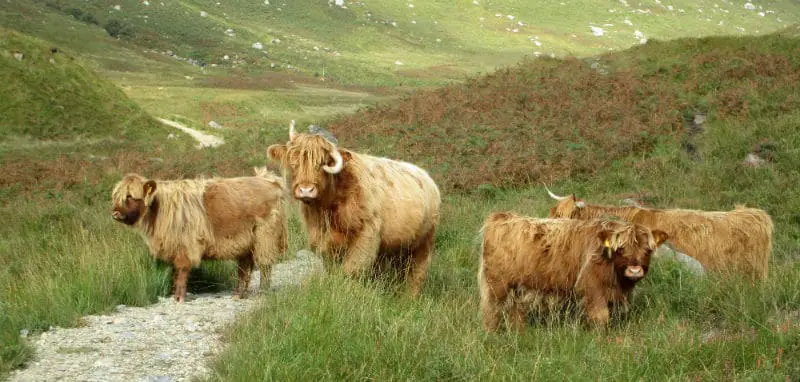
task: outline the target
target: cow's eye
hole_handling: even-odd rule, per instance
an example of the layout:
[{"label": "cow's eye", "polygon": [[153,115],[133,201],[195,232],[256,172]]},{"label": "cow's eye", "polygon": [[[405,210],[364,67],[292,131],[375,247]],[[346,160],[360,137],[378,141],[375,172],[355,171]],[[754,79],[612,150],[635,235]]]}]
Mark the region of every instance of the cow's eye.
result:
[{"label": "cow's eye", "polygon": [[126,197],[126,200],[128,200],[132,198],[130,194],[129,193]]}]

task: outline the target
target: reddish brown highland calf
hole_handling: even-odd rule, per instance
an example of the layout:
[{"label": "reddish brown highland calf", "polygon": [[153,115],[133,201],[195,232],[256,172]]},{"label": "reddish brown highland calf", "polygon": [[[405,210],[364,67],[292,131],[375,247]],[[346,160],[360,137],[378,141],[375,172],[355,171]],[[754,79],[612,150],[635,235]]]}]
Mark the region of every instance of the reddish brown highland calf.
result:
[{"label": "reddish brown highland calf", "polygon": [[540,219],[521,216],[511,213],[492,213],[485,221],[481,231],[483,238],[478,280],[480,289],[480,304],[484,327],[491,332],[499,326],[502,316],[506,314],[511,325],[520,331],[524,328],[528,312],[537,307],[530,304],[541,302],[544,297],[581,300],[589,320],[594,324],[606,325],[610,318],[609,303],[620,303],[626,307],[635,284],[647,275],[651,254],[668,236],[662,231],[651,231],[646,227],[625,222],[604,220]]},{"label": "reddish brown highland calf", "polygon": [[292,120],[288,143],[271,145],[268,149],[268,156],[289,171],[293,179],[291,188],[294,198],[302,202],[301,209],[311,249],[331,259],[343,260],[345,273],[352,276],[380,272],[384,263],[404,272],[412,296],[418,294],[430,261],[441,200],[438,187],[425,170],[409,163],[366,155],[339,148],[321,135],[295,133]]},{"label": "reddish brown highland calf", "polygon": [[559,201],[550,211],[549,218],[591,219],[612,216],[666,232],[670,238],[669,242],[676,249],[697,260],[708,270],[720,272],[739,272],[749,276],[753,279],[766,279],[768,275],[768,264],[772,249],[773,222],[765,211],[753,208],[738,207],[732,211],[708,211],[677,209],[656,209],[627,206],[620,207],[588,204],[572,195],[562,197],[554,194],[548,190],[550,196]]},{"label": "reddish brown highland calf", "polygon": [[132,227],[142,235],[153,257],[173,264],[174,298],[181,303],[185,299],[188,275],[191,268],[199,265],[203,259],[236,259],[238,263],[238,284],[234,297],[243,298],[246,294],[253,265],[257,266],[261,273],[261,288],[269,288],[271,267],[277,257],[285,251],[287,246],[287,224],[284,210],[285,198],[285,184],[283,179],[263,169],[259,169],[253,177],[198,179],[170,181],[148,179],[136,174],[126,175],[114,188],[112,194],[113,209],[112,216],[115,220]]}]

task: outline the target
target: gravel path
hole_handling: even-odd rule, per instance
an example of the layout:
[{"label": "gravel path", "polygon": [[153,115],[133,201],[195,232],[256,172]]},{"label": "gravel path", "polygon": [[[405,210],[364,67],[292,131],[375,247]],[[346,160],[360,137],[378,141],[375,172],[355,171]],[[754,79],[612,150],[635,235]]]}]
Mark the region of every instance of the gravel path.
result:
[{"label": "gravel path", "polygon": [[209,147],[216,147],[224,144],[224,140],[219,137],[201,132],[195,129],[186,126],[181,123],[161,118],[157,118],[157,120],[164,124],[178,129],[186,133],[195,139],[198,143],[197,148]]},{"label": "gravel path", "polygon": [[[10,381],[180,381],[208,375],[207,361],[222,349],[222,329],[233,321],[236,316],[254,306],[260,299],[254,294],[243,300],[233,300],[231,292],[210,294],[189,295],[183,304],[176,303],[170,298],[159,298],[158,303],[143,308],[118,306],[115,312],[109,315],[87,316],[82,319],[84,326],[70,329],[56,328],[31,338],[37,357],[27,368],[12,372]],[[272,289],[279,289],[291,285],[296,285],[313,273],[322,269],[321,259],[304,249],[298,253],[296,259],[274,265],[272,273]],[[258,272],[253,275],[251,289],[258,288]]]}]

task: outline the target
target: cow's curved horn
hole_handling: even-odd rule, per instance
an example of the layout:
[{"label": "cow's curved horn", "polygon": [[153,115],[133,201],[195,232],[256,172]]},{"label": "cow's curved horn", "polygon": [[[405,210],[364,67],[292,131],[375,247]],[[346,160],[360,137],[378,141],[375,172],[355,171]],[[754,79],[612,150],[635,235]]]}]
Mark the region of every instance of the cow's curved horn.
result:
[{"label": "cow's curved horn", "polygon": [[550,197],[556,200],[562,200],[567,199],[567,197],[555,195],[554,192],[553,194],[545,184],[544,186]]},{"label": "cow's curved horn", "polygon": [[333,148],[330,152],[331,157],[334,159],[334,165],[332,166],[323,165],[322,168],[324,171],[330,174],[338,174],[342,170],[343,166],[343,159],[341,155],[337,149]]},{"label": "cow's curved horn", "polygon": [[294,140],[295,136],[296,138],[295,125],[295,120],[291,120],[289,130],[289,136],[290,140]]}]

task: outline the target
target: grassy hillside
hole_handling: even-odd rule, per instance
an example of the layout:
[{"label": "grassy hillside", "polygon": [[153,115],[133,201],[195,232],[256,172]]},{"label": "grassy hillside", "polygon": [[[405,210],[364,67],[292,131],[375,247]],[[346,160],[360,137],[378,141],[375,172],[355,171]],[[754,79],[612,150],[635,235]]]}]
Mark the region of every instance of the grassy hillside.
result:
[{"label": "grassy hillside", "polygon": [[[574,193],[591,201],[616,204],[631,196],[653,206],[727,210],[739,203],[766,209],[775,221],[774,249],[768,281],[753,284],[744,279],[694,276],[679,264],[656,258],[648,277],[639,285],[632,312],[618,317],[606,331],[585,327],[580,311],[568,311],[535,318],[524,335],[483,333],[478,315],[477,266],[477,229],[490,211],[511,210],[534,216],[545,216],[553,203],[541,186],[502,189],[485,186],[470,194],[446,193],[434,259],[420,299],[412,302],[394,285],[352,282],[335,271],[290,293],[273,296],[229,331],[230,347],[215,364],[215,380],[289,379],[474,380],[663,380],[794,380],[800,377],[800,283],[800,214],[800,197],[791,191],[799,181],[800,113],[796,107],[781,108],[800,96],[795,84],[777,79],[797,76],[797,42],[771,36],[739,40],[718,38],[659,43],[600,58],[608,76],[586,74],[585,63],[573,60],[533,62],[456,87],[412,97],[395,108],[388,106],[347,118],[376,136],[360,139],[336,122],[339,143],[421,162],[433,151],[455,155],[448,168],[440,162],[428,162],[440,181],[454,184],[454,178],[475,170],[476,163],[524,161],[538,167],[540,161],[519,156],[516,152],[543,147],[559,152],[568,137],[593,131],[594,122],[624,115],[617,107],[631,101],[632,125],[648,129],[647,145],[628,147],[642,137],[633,129],[618,135],[602,131],[581,141],[598,151],[611,151],[613,159],[585,150],[595,168],[550,185],[557,193]],[[489,134],[495,131],[476,128],[470,118],[517,118],[517,123],[502,128],[492,154],[473,153],[473,160],[452,141]],[[680,122],[691,112],[708,113],[703,132],[691,136],[695,156],[687,155]],[[771,160],[759,168],[742,164],[745,154],[758,144],[771,147]],[[546,101],[524,113],[509,113],[506,105],[536,94]],[[647,121],[636,107],[638,90],[656,93],[639,95],[650,105],[681,106],[671,113],[652,108]],[[549,134],[519,138],[520,130],[546,120]],[[436,113],[425,108],[439,106],[433,93],[453,108],[442,119],[423,119]],[[599,101],[592,88],[606,89],[610,102],[590,107],[587,100]],[[389,133],[411,119],[416,128],[378,139],[378,131]],[[473,114],[464,105],[470,100],[492,104]],[[402,135],[405,142],[424,141],[415,147],[388,144]],[[534,178],[563,177],[553,166]],[[552,88],[571,90],[550,97]],[[679,125],[673,131],[673,122],[664,116],[675,116]],[[566,81],[575,86],[551,86]],[[581,79],[595,81],[578,87]],[[624,75],[626,82],[611,81]],[[508,170],[498,169],[498,179]],[[665,129],[656,118],[664,118]]]},{"label": "grassy hillside", "polygon": [[0,29],[0,81],[4,97],[0,110],[0,139],[83,139],[87,138],[124,140],[137,139],[153,127],[154,123],[136,104],[131,101],[114,85],[91,71],[84,68],[71,52],[66,52],[46,42],[6,29]]},{"label": "grassy hillside", "polygon": [[507,186],[587,175],[629,155],[645,155],[661,142],[686,139],[685,125],[699,113],[719,122],[737,122],[780,115],[799,107],[798,84],[800,77],[800,44],[797,38],[772,35],[763,37],[685,39],[668,42],[653,41],[626,51],[584,60],[530,60],[518,66],[437,90],[418,92],[412,96],[333,121],[329,126],[341,140],[382,155],[392,155],[415,161],[434,169],[436,179],[450,189],[472,189],[481,184]]},{"label": "grassy hillside", "polygon": [[[262,77],[281,72],[308,78],[325,78],[327,83],[381,86],[440,84],[476,71],[490,71],[499,66],[515,63],[523,56],[547,56],[590,55],[627,48],[649,38],[667,39],[713,35],[747,35],[768,33],[800,21],[800,5],[791,1],[773,1],[756,4],[754,9],[747,9],[740,2],[692,1],[675,0],[671,2],[570,0],[562,2],[490,1],[387,1],[345,2],[344,9],[326,1],[300,2],[231,0],[220,2],[211,0],[149,1],[130,0],[87,2],[80,0],[12,0],[0,5],[0,16],[5,24],[31,34],[91,51],[101,65],[115,71],[143,73],[143,66],[157,66],[160,73],[176,62],[205,65],[207,76],[219,68]],[[119,45],[126,44],[138,47],[121,56]],[[100,35],[111,33],[125,44],[114,43]],[[104,53],[97,48],[117,44],[112,52]],[[602,35],[594,35],[591,27],[602,28]],[[66,35],[81,35],[81,39],[69,39]]]}]

